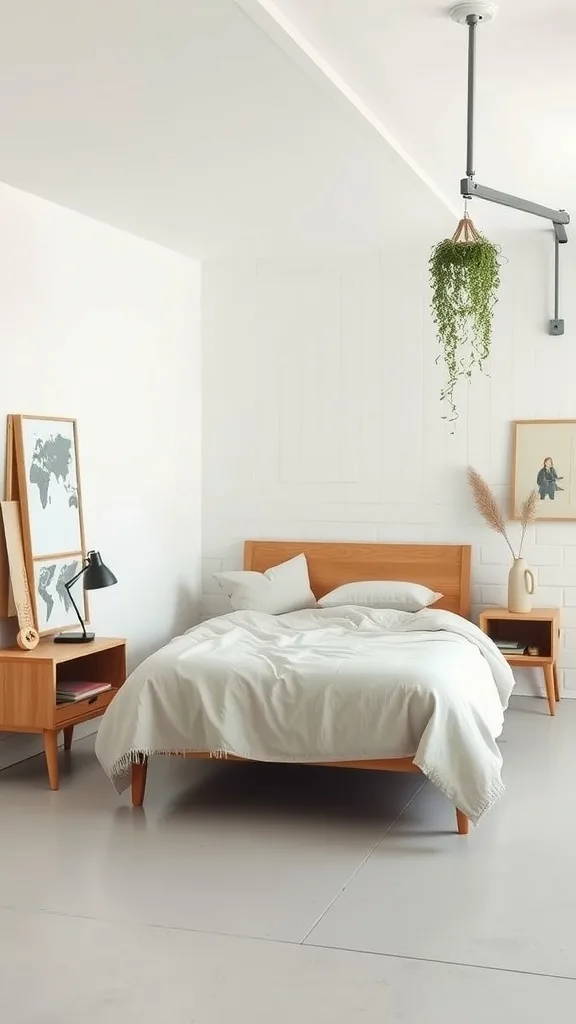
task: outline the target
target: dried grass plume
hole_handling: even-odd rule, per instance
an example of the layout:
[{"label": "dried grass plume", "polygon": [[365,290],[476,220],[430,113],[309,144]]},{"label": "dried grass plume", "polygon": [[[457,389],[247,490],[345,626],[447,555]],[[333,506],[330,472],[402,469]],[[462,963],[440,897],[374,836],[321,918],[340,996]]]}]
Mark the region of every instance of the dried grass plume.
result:
[{"label": "dried grass plume", "polygon": [[480,474],[474,468],[468,467],[468,481],[471,487],[477,510],[491,528],[506,537],[505,522],[495,497],[489,486]]},{"label": "dried grass plume", "polygon": [[518,557],[520,557],[522,552],[526,531],[528,526],[535,521],[537,508],[538,496],[536,489],[533,489],[523,502],[520,510],[521,536]]},{"label": "dried grass plume", "polygon": [[519,549],[517,556],[510,542],[506,529],[504,517],[492,490],[483,478],[473,467],[469,467],[467,473],[468,481],[472,491],[476,507],[478,511],[489,527],[503,536],[514,558],[521,556],[522,550],[527,528],[536,519],[537,500],[538,496],[536,490],[532,490],[521,506],[520,512],[521,534]]},{"label": "dried grass plume", "polygon": [[520,516],[520,522],[524,531],[525,531],[528,526],[535,521],[538,497],[537,491],[533,489],[521,505]]}]

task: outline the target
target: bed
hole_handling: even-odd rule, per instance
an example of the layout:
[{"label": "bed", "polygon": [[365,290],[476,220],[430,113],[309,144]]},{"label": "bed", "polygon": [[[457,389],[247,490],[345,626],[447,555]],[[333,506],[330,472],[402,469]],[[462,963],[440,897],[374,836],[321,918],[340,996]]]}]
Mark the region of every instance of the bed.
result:
[{"label": "bed", "polygon": [[[233,761],[277,761],[375,771],[422,772],[456,803],[457,832],[468,834],[470,819],[477,821],[501,795],[500,756],[496,743],[513,683],[511,670],[495,647],[470,621],[470,547],[466,545],[426,545],[245,541],[244,568],[260,572],[302,553],[306,554],[312,591],[317,599],[345,583],[385,579],[419,583],[444,595],[433,607],[417,614],[353,608],[317,610],[262,617],[258,613],[238,612],[207,621],[174,641],[133,673],[106,712],[97,737],[96,753],[119,792],[131,782],[133,806],[143,805],[149,754],[198,758],[224,756]],[[328,742],[311,749],[300,720],[294,714],[314,688],[284,688],[282,699],[292,701],[290,724],[299,740],[287,756],[279,745],[260,748],[256,728],[248,757],[242,742],[210,740],[209,749],[199,749],[192,736],[199,706],[209,718],[211,701],[228,700],[230,673],[246,682],[235,666],[273,660],[276,647],[295,661],[326,648],[332,658],[336,637],[340,660],[331,662],[339,680],[340,716]],[[366,744],[358,757],[340,727],[358,712],[365,695],[372,703],[362,710],[364,724],[374,713],[375,699],[402,718],[391,743],[403,756],[379,757]],[[401,666],[425,663],[436,676],[424,695],[420,684],[409,690],[401,679],[387,676],[385,700],[374,687],[374,666],[378,666],[378,682],[392,652]],[[270,716],[268,707],[247,708],[254,695],[244,687],[246,710],[236,700],[235,719],[251,714],[264,735]],[[183,725],[188,714],[189,687],[203,692],[188,724]],[[165,690],[170,686],[180,703],[177,711],[165,712]],[[370,684],[354,693],[350,672],[364,673]],[[162,728],[144,726],[154,715],[164,717]],[[212,675],[205,681],[198,666],[210,663]],[[315,725],[315,736],[329,731],[322,720]],[[158,736],[170,735],[170,742],[163,744]],[[310,714],[319,703],[317,690]],[[213,673],[214,664],[223,666],[218,674]],[[443,774],[444,761],[453,761]],[[276,670],[276,681],[286,675]],[[415,732],[420,742],[408,739]],[[378,750],[379,734],[373,738]]]}]

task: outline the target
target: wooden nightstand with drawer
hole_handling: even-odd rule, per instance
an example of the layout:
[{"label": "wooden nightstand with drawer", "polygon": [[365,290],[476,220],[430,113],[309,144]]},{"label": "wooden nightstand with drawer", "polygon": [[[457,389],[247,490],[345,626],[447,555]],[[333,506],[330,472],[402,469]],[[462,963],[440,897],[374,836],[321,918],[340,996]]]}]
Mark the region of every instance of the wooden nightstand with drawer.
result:
[{"label": "wooden nightstand with drawer", "polygon": [[[46,638],[33,651],[25,651],[15,648],[0,649],[0,731],[43,734],[50,789],[57,790],[59,785],[58,752],[57,740],[59,731],[63,729],[65,749],[70,749],[74,726],[102,715],[126,679],[126,640],[117,638],[98,638],[85,644],[55,644],[51,638]],[[67,703],[56,703],[57,683],[66,681],[104,683],[111,684],[111,688],[89,698]]]}]

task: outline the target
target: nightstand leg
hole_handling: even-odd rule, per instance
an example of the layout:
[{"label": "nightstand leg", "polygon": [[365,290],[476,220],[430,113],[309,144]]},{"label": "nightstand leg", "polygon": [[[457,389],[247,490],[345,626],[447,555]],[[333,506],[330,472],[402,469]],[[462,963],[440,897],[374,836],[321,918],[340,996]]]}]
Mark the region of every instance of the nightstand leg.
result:
[{"label": "nightstand leg", "polygon": [[45,730],[43,734],[44,738],[44,748],[50,787],[53,790],[58,790],[59,786],[58,749],[57,739],[59,734],[54,730]]},{"label": "nightstand leg", "polygon": [[64,736],[64,749],[67,751],[71,749],[72,742],[73,738],[74,726],[70,726],[63,729]]},{"label": "nightstand leg", "polygon": [[549,708],[550,715],[556,715],[556,706],[555,685],[554,674],[552,665],[544,665],[543,670]]},{"label": "nightstand leg", "polygon": [[560,695],[557,668],[555,662],[553,665],[553,672],[554,684],[555,698],[558,703],[560,700]]}]

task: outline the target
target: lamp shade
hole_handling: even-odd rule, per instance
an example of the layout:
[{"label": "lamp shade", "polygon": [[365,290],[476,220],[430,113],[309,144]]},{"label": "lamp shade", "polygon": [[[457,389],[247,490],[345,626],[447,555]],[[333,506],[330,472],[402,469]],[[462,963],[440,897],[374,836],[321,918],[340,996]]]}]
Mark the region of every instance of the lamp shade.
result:
[{"label": "lamp shade", "polygon": [[117,583],[117,578],[103,562],[100,553],[96,551],[89,551],[87,554],[87,564],[83,573],[83,586],[85,590],[94,590],[104,588],[113,585]]}]

